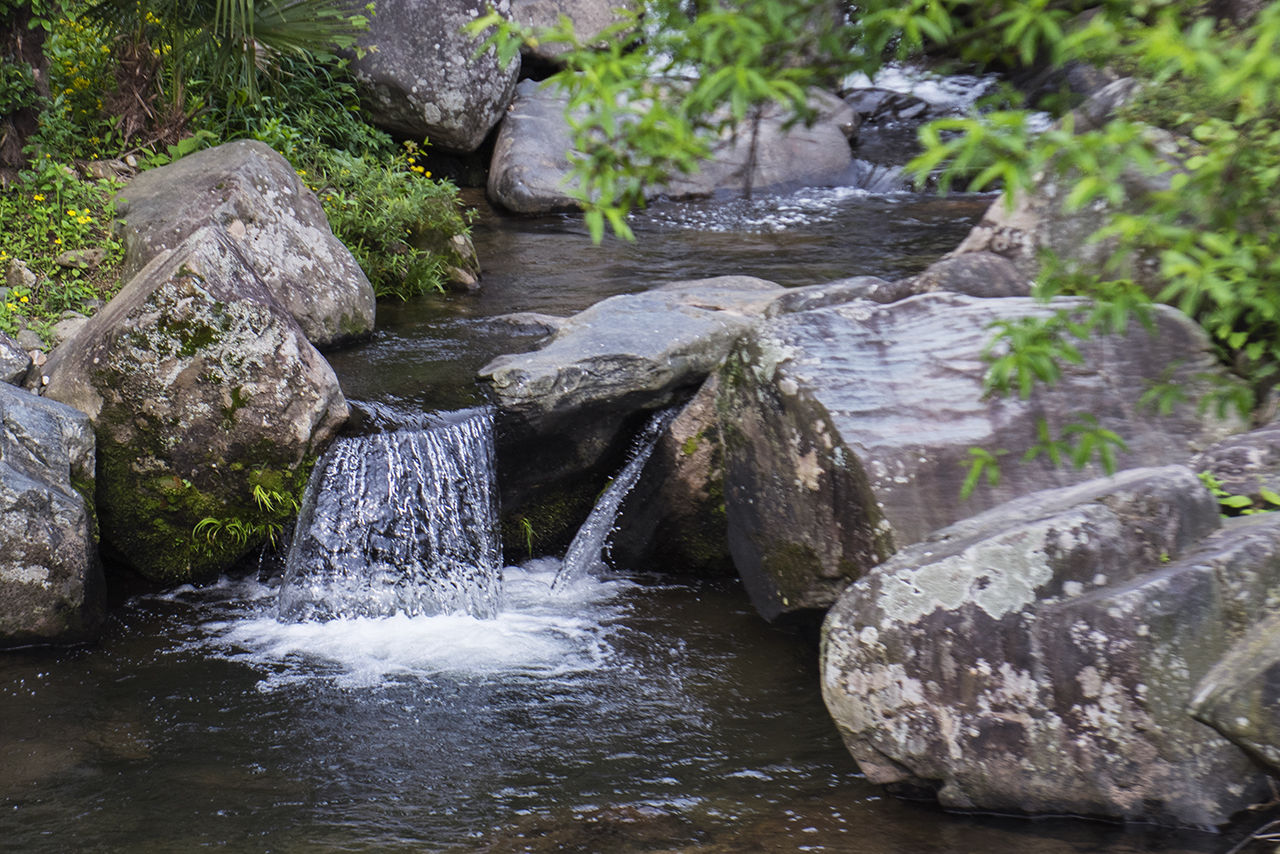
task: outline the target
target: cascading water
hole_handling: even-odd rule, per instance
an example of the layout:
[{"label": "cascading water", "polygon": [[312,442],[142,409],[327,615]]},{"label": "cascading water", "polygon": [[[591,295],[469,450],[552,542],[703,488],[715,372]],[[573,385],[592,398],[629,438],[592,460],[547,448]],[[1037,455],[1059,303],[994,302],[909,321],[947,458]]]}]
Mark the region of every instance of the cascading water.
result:
[{"label": "cascading water", "polygon": [[561,567],[552,586],[552,590],[559,590],[603,566],[603,554],[608,536],[614,527],[621,504],[637,483],[646,463],[656,447],[659,438],[678,412],[677,406],[655,413],[635,441],[629,461],[604,491],[586,520],[578,530],[566,553]]},{"label": "cascading water", "polygon": [[464,614],[492,619],[501,608],[501,555],[494,471],[493,412],[484,409],[458,413],[456,419],[428,429],[398,431],[336,441],[318,464],[310,482],[288,556],[278,604],[278,618],[284,622],[396,615]]}]

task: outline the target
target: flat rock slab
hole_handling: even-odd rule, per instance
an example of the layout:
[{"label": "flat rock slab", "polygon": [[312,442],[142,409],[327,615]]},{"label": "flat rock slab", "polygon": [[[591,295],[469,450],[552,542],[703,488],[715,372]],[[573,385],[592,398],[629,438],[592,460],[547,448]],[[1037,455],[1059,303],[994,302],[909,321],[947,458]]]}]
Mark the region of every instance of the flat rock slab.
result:
[{"label": "flat rock slab", "polygon": [[294,318],[275,303],[234,242],[213,226],[196,232],[176,250],[159,255],[50,359],[45,368],[45,395],[88,413],[97,436],[97,499],[104,545],[143,576],[158,582],[183,583],[217,575],[266,537],[260,529],[241,542],[232,537],[205,540],[195,536],[195,527],[207,518],[262,523],[270,515],[254,498],[255,487],[284,496],[300,496],[312,461],[348,415],[333,369],[306,339]]},{"label": "flat rock slab", "polygon": [[127,253],[123,275],[127,281],[159,253],[175,248],[201,227],[216,226],[232,239],[277,302],[295,318],[313,345],[324,347],[369,335],[374,328],[376,305],[372,286],[348,249],[333,235],[320,202],[283,157],[261,142],[242,140],[188,155],[168,166],[142,173],[121,191],[118,206]]},{"label": "flat rock slab", "polygon": [[[990,323],[1047,311],[1030,298],[982,299],[938,292],[882,305],[862,301],[774,318],[740,341],[721,372],[720,415],[726,450],[726,500],[733,557],[756,607],[769,619],[789,610],[827,608],[850,580],[931,531],[1022,494],[1084,480],[1102,473],[1095,465],[1079,470],[1040,458],[1027,464],[1018,461],[1037,440],[1037,423],[1043,417],[1058,429],[1078,413],[1089,413],[1126,439],[1129,450],[1117,457],[1121,468],[1186,461],[1194,452],[1241,428],[1241,424],[1198,417],[1192,404],[1160,417],[1137,404],[1151,383],[1167,378],[1181,383],[1192,401],[1207,387],[1203,375],[1218,371],[1203,332],[1182,314],[1163,307],[1155,312],[1156,334],[1139,329],[1120,337],[1098,335],[1080,345],[1085,365],[1068,367],[1057,386],[1037,389],[1030,398],[983,399],[984,349],[991,339]],[[960,495],[971,447],[1003,452],[1002,476],[997,486],[982,485],[965,501]]]},{"label": "flat rock slab", "polygon": [[933,786],[945,807],[1036,813],[1070,813],[1199,826],[1221,825],[1265,792],[1265,774],[1244,751],[1188,714],[1187,703],[1205,672],[1249,629],[1280,590],[1280,517],[1221,530],[1216,503],[1188,468],[1137,469],[1072,487],[1029,495],[956,524],[904,550],[848,587],[828,615],[822,635],[823,696],[851,752],[872,781]]},{"label": "flat rock slab", "polygon": [[97,550],[97,527],[92,508],[95,469],[94,434],[86,414],[5,384],[0,384],[0,647],[45,643],[77,642],[93,639],[105,613],[105,590]]}]

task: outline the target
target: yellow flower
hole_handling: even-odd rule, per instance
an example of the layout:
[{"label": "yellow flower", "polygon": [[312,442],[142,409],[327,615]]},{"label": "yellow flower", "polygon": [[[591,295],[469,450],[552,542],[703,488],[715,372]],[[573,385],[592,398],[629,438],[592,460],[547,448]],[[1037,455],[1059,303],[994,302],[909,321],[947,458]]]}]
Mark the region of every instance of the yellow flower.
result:
[{"label": "yellow flower", "polygon": [[78,216],[78,212],[74,209],[67,209],[66,214],[70,217],[74,217]]},{"label": "yellow flower", "polygon": [[429,170],[424,173],[424,177],[428,178],[432,178],[432,174]]},{"label": "yellow flower", "polygon": [[20,298],[20,302],[24,304],[29,302],[29,297],[25,295]]},{"label": "yellow flower", "polygon": [[55,237],[53,242],[56,244],[61,245],[63,241],[62,240],[61,238]]},{"label": "yellow flower", "polygon": [[10,311],[16,311],[18,306],[12,303],[6,303],[7,307]]},{"label": "yellow flower", "polygon": [[45,197],[43,194],[33,194],[33,201],[39,202],[44,201]]}]

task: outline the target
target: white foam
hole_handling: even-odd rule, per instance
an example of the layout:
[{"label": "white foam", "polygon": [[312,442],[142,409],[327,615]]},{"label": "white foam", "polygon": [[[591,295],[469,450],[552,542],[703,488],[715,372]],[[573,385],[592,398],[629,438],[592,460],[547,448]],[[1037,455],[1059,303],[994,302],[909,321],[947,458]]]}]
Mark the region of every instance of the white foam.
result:
[{"label": "white foam", "polygon": [[627,583],[586,577],[550,596],[550,586],[560,566],[557,560],[541,559],[504,570],[506,608],[495,619],[480,619],[466,615],[369,617],[286,623],[274,618],[274,588],[254,581],[226,582],[208,589],[176,591],[167,598],[194,599],[212,614],[201,626],[203,637],[188,646],[212,647],[218,655],[254,665],[265,673],[260,687],[265,691],[320,677],[347,686],[368,686],[399,678],[428,678],[443,674],[482,676],[511,673],[553,677],[599,668],[610,656],[611,621],[620,611],[612,600]]}]

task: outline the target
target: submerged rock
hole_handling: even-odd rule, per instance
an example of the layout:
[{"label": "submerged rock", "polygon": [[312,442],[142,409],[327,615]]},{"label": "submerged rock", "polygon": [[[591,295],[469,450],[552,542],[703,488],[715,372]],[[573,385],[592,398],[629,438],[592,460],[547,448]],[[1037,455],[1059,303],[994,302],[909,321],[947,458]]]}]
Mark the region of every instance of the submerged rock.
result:
[{"label": "submerged rock", "polygon": [[[1173,309],[1158,309],[1152,336],[1139,328],[1124,337],[1097,335],[1079,345],[1085,364],[1067,367],[1057,385],[1039,388],[1028,398],[984,399],[985,350],[993,321],[1046,313],[1044,306],[1029,299],[984,299],[943,293],[917,296],[883,306],[863,301],[779,317],[758,327],[735,348],[721,372],[720,418],[726,449],[726,502],[733,559],[758,610],[769,619],[789,610],[827,608],[850,580],[936,529],[1021,494],[1080,481],[1102,473],[1095,465],[1082,470],[1052,464],[1044,454],[1032,462],[1019,461],[1038,440],[1037,423],[1043,418],[1057,429],[1082,412],[1124,437],[1129,451],[1117,454],[1119,468],[1179,462],[1242,425],[1198,417],[1192,404],[1160,417],[1137,403],[1152,382],[1164,379],[1181,383],[1193,401],[1217,368],[1203,331]],[[1002,475],[997,485],[979,487],[966,501],[959,498],[971,447],[1001,453]]]},{"label": "submerged rock", "polygon": [[241,140],[189,155],[169,165],[142,173],[121,192],[118,207],[127,252],[123,274],[127,281],[162,251],[175,248],[204,226],[213,226],[234,241],[248,264],[280,305],[292,315],[312,343],[322,347],[369,335],[375,326],[374,290],[353,256],[332,233],[320,203],[283,157],[261,142]]},{"label": "submerged rock", "polygon": [[955,808],[1092,815],[1200,826],[1220,825],[1265,792],[1265,774],[1242,750],[1188,714],[1186,705],[1200,679],[1280,593],[1280,516],[1219,528],[1218,506],[1190,470],[1177,467],[1133,470],[1073,487],[1029,495],[956,524],[899,553],[849,586],[829,613],[822,634],[823,695],[849,749],[872,782],[935,786],[942,805]]},{"label": "submerged rock", "polygon": [[[288,507],[265,508],[254,489],[286,497],[300,495],[314,457],[348,415],[333,369],[307,341],[295,320],[276,303],[234,242],[212,226],[197,231],[175,250],[162,252],[70,340],[54,353],[45,368],[46,396],[88,412],[98,439],[97,496],[104,545],[146,578],[176,584],[217,574],[266,537],[265,525],[289,517]],[[194,528],[206,519],[253,525],[247,536],[197,537]]]},{"label": "submerged rock", "polygon": [[93,510],[95,454],[93,432],[87,416],[67,406],[41,398],[6,384],[0,384],[0,647],[42,643],[66,643],[92,639],[102,620],[105,608],[104,586],[97,551],[97,533]]},{"label": "submerged rock", "polygon": [[473,57],[481,40],[464,34],[463,27],[494,6],[502,14],[510,14],[510,0],[490,4],[476,0],[379,0],[367,34],[361,40],[370,50],[352,59],[351,67],[362,88],[362,103],[372,123],[419,140],[425,137],[433,146],[464,154],[476,150],[500,119],[511,101],[520,67],[519,61],[503,68],[493,48]]},{"label": "submerged rock", "polygon": [[[501,126],[492,159],[487,188],[489,199],[516,213],[539,213],[580,207],[567,190],[570,171],[568,155],[572,147],[572,133],[565,119],[566,95],[528,79],[517,86],[517,96]],[[852,111],[835,96],[815,91],[812,97],[821,117],[811,126],[798,125],[785,130],[781,114],[769,113],[760,121],[751,186],[756,190],[803,184],[823,186],[848,183],[853,163],[847,137],[854,124]],[[667,184],[648,188],[649,197],[685,198],[711,195],[719,190],[739,191],[745,186],[751,145],[751,128],[744,124],[735,135],[727,133],[695,174],[672,178]]]}]

